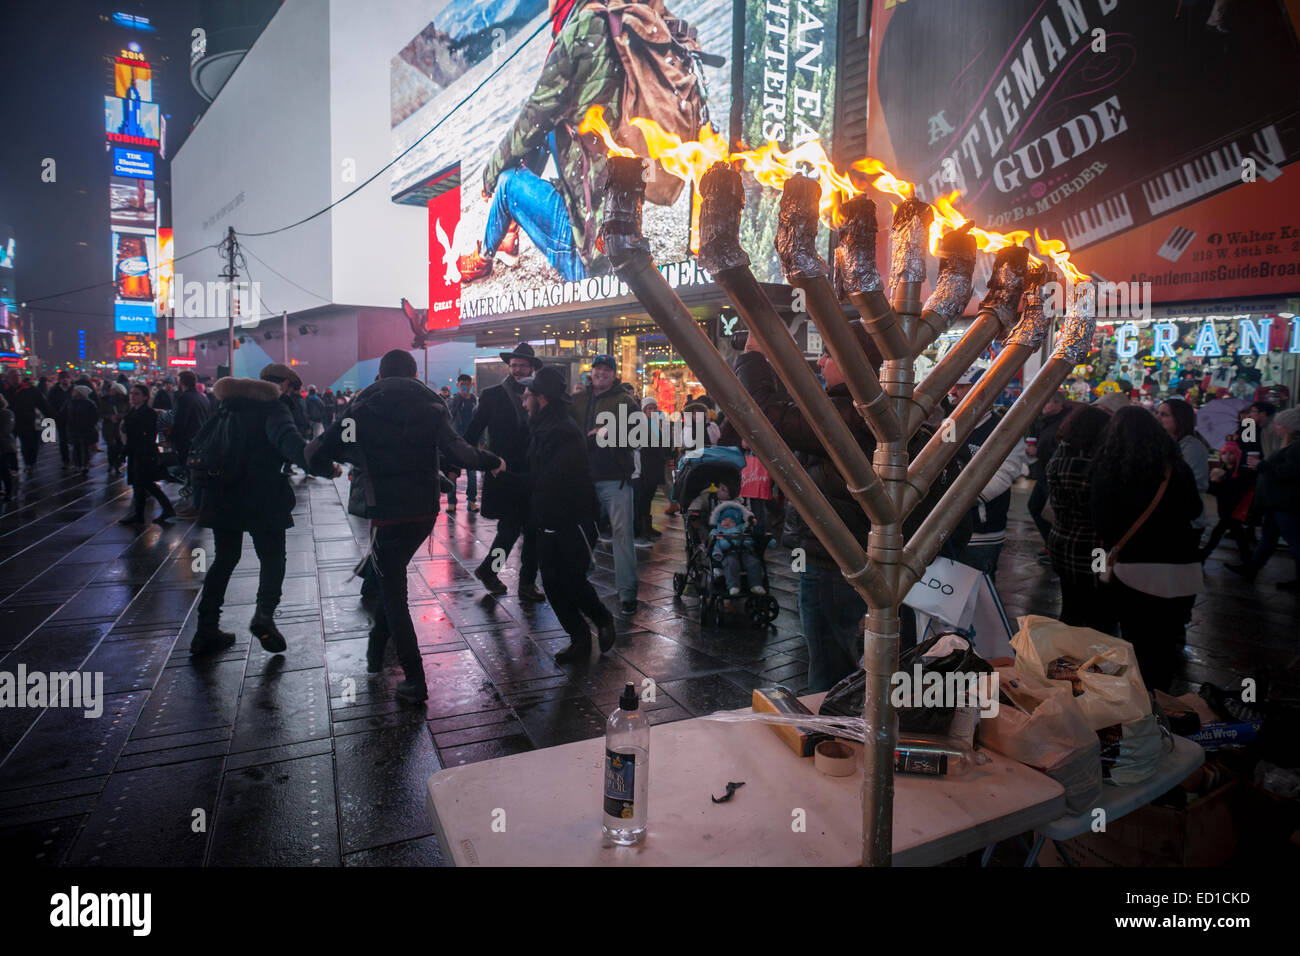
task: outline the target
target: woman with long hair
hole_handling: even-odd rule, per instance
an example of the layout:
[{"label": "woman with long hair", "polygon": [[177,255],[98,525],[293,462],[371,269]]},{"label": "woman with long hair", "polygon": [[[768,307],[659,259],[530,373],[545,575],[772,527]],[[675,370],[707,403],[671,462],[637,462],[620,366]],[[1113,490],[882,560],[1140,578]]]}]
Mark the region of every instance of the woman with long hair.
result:
[{"label": "woman with long hair", "polygon": [[1090,493],[1090,471],[1094,454],[1111,416],[1097,406],[1081,406],[1069,414],[1056,433],[1056,448],[1045,468],[1049,500],[1055,517],[1049,528],[1047,544],[1053,567],[1059,577],[1061,592],[1061,621],[1069,625],[1087,627],[1106,632],[1114,632],[1116,618],[1103,584],[1093,568],[1096,562],[1095,552],[1101,545],[1092,519]]},{"label": "woman with long hair", "polygon": [[1168,431],[1146,410],[1133,406],[1117,411],[1102,435],[1092,461],[1090,503],[1092,517],[1112,576],[1107,588],[1118,623],[1119,635],[1134,646],[1143,678],[1150,689],[1168,690],[1185,640],[1185,629],[1201,580],[1199,530],[1193,524],[1204,508],[1192,472]]},{"label": "woman with long hair", "polygon": [[[1181,398],[1169,398],[1156,407],[1156,418],[1176,444],[1183,459],[1192,471],[1198,495],[1208,493],[1210,477],[1208,447],[1196,432],[1197,413],[1191,404]],[[1207,525],[1204,514],[1193,523],[1199,529],[1204,529]]]}]

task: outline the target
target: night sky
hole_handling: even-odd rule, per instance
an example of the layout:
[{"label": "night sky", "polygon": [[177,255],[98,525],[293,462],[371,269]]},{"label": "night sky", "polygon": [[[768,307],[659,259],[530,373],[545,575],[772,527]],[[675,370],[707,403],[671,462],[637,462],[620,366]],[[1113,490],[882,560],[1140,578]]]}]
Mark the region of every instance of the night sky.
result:
[{"label": "night sky", "polygon": [[[167,121],[166,152],[173,157],[207,104],[189,81],[190,32],[199,23],[198,0],[122,0],[118,3],[60,0],[55,3],[5,3],[0,18],[0,45],[9,82],[0,104],[5,135],[0,141],[0,223],[11,225],[16,241],[16,283],[19,302],[98,283],[98,288],[29,305],[36,317],[36,351],[44,362],[76,361],[78,330],[87,330],[87,358],[113,359],[112,268],[108,197],[113,155],[105,147],[103,96],[112,94],[112,58],[135,39],[153,68],[153,95]],[[165,226],[170,223],[169,163],[159,159],[155,170]],[[110,19],[115,11],[149,18],[156,32],[130,31]],[[47,156],[56,160],[56,182],[42,182],[42,163]]]}]

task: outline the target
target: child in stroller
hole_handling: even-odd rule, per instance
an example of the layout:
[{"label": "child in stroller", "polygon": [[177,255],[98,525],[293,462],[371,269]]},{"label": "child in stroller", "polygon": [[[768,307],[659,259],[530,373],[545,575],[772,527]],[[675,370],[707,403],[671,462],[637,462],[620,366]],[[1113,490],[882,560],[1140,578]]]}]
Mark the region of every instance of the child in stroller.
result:
[{"label": "child in stroller", "polygon": [[674,574],[674,591],[679,597],[689,584],[700,596],[700,623],[722,623],[724,601],[741,596],[741,568],[747,576],[750,593],[745,596],[745,613],[756,626],[766,626],[776,619],[780,609],[776,600],[770,594],[762,557],[770,536],[753,525],[753,515],[738,497],[745,457],[738,448],[714,447],[684,455],[673,483],[673,499],[684,504],[687,570]]},{"label": "child in stroller", "polygon": [[713,559],[721,564],[730,597],[737,597],[741,592],[741,569],[743,564],[751,595],[765,595],[766,591],[762,583],[765,579],[763,563],[756,550],[755,534],[757,522],[752,512],[739,501],[732,500],[729,487],[725,483],[717,488],[718,502],[711,514],[709,524],[713,530],[709,539]]}]

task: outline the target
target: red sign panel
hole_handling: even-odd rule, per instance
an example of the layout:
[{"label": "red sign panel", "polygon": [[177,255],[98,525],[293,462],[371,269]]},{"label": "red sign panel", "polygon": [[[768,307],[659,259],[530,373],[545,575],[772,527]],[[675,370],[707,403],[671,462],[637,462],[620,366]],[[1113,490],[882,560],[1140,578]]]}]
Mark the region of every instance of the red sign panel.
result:
[{"label": "red sign panel", "polygon": [[428,205],[429,227],[429,279],[427,330],[433,330],[459,327],[461,314],[461,277],[457,267],[456,233],[460,220],[460,188],[456,186],[429,200]]}]

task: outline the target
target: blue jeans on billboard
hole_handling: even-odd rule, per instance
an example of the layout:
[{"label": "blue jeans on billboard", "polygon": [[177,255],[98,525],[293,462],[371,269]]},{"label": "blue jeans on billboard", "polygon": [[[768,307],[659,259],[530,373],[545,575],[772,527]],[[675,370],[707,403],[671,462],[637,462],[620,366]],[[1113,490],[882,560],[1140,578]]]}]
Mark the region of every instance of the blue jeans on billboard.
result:
[{"label": "blue jeans on billboard", "polygon": [[622,601],[636,601],[638,588],[637,565],[633,528],[633,486],[631,480],[602,480],[594,483],[602,508],[610,521],[612,529],[612,547],[615,564],[615,583]]},{"label": "blue jeans on billboard", "polygon": [[854,588],[846,582],[839,571],[809,565],[799,576],[799,614],[809,655],[808,670],[808,693],[828,691],[836,683],[857,669],[863,652],[863,619],[869,608]]},{"label": "blue jeans on billboard", "polygon": [[568,282],[586,277],[584,264],[574,244],[572,224],[562,196],[551,183],[526,168],[516,168],[503,172],[499,177],[491,202],[484,238],[484,256],[494,253],[502,241],[511,221],[517,222],[536,247],[543,252],[551,266]]}]

